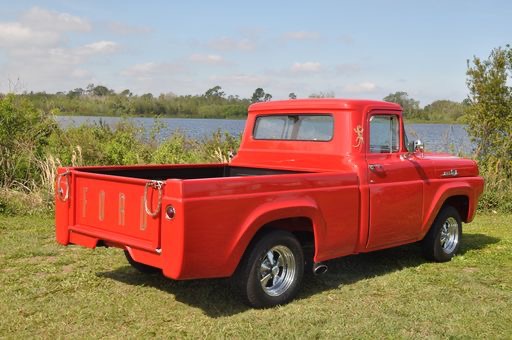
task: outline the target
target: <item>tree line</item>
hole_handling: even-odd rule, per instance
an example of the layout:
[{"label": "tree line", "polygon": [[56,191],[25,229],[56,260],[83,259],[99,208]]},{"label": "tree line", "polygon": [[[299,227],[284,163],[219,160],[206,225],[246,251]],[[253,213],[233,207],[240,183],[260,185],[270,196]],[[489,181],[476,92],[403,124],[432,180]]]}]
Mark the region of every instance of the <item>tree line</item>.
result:
[{"label": "tree line", "polygon": [[427,105],[423,108],[420,108],[420,102],[410,97],[407,92],[399,91],[382,98],[385,101],[392,102],[400,104],[402,106],[405,119],[416,121],[427,121],[453,123],[465,123],[465,115],[469,106],[468,100],[457,102],[449,100],[437,100]]},{"label": "tree line", "polygon": [[[150,93],[139,95],[134,94],[128,89],[118,92],[101,85],[90,84],[85,89],[79,88],[65,92],[59,92],[52,94],[44,92],[36,92],[24,93],[20,95],[28,100],[33,105],[42,111],[65,115],[119,116],[156,116],[211,118],[230,118],[245,117],[247,108],[251,103],[251,99],[245,99],[230,95],[226,95],[220,86],[216,86],[199,95],[177,95],[173,93],[167,93],[156,96]],[[260,101],[265,100],[265,92],[262,97],[258,97],[259,93],[255,94],[253,101]]]},{"label": "tree line", "polygon": [[[138,95],[127,89],[117,92],[103,85],[90,84],[84,88],[77,88],[64,92],[51,93],[41,92],[25,92],[19,95],[25,98],[36,108],[45,112],[64,115],[121,116],[155,116],[201,118],[245,118],[248,106],[253,103],[272,100],[272,95],[261,88],[256,88],[250,98],[241,98],[236,95],[227,95],[221,86],[215,86],[198,95],[177,95],[171,92],[155,96],[151,93]],[[383,100],[400,104],[404,110],[404,116],[407,120],[458,123],[463,122],[467,106],[467,100],[462,103],[448,100],[437,100],[421,109],[419,101],[412,98],[406,92],[398,91],[383,98]],[[336,96],[333,91],[309,94],[308,98],[332,98]],[[298,98],[294,92],[289,94],[288,99],[292,100]]]}]

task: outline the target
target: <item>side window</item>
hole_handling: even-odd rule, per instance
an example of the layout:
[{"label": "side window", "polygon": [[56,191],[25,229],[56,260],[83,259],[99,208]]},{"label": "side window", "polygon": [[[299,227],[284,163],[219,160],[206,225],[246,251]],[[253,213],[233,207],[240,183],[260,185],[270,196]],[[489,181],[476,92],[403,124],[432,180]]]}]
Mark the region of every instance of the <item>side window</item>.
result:
[{"label": "side window", "polygon": [[397,116],[391,115],[388,116],[384,115],[375,115],[370,118],[370,153],[390,153],[399,151],[399,128]]}]

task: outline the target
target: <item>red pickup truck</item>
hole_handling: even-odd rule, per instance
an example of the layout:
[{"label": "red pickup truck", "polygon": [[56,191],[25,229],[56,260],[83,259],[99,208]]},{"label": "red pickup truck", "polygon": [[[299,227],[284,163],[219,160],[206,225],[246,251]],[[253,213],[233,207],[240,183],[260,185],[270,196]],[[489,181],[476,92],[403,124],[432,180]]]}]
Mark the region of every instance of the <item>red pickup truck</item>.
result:
[{"label": "red pickup truck", "polygon": [[437,262],[449,261],[461,246],[462,222],[471,222],[484,184],[475,162],[445,154],[425,153],[421,141],[408,143],[403,123],[401,106],[392,103],[366,100],[309,99],[258,103],[250,106],[240,148],[236,156],[227,164],[164,165],[59,168],[56,186],[56,238],[61,245],[77,244],[87,247],[111,246],[123,249],[131,265],[143,272],[162,271],[165,276],[176,280],[223,277],[231,277],[245,302],[254,307],[266,307],[286,303],[295,296],[300,287],[306,263],[312,263],[313,271],[319,274],[327,270],[325,260],[421,241],[426,258]]}]

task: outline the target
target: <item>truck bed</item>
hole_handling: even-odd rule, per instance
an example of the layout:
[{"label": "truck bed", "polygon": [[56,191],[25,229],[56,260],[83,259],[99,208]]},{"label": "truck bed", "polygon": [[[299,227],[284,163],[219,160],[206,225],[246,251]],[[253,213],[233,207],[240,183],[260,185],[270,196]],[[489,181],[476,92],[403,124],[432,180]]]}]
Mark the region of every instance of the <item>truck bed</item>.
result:
[{"label": "truck bed", "polygon": [[65,219],[71,233],[62,236],[65,243],[69,242],[95,247],[98,241],[112,242],[152,251],[160,248],[160,225],[164,208],[161,200],[175,199],[182,200],[186,193],[184,182],[202,181],[199,188],[208,188],[208,182],[242,179],[265,175],[288,175],[297,172],[269,169],[234,167],[224,164],[196,164],[192,165],[160,165],[83,167],[67,169],[67,175],[59,180],[58,186],[70,196],[66,202],[58,201],[58,207],[63,203],[69,206],[69,214]]},{"label": "truck bed", "polygon": [[[197,164],[193,165],[168,165],[61,168],[60,174],[66,173],[58,185],[65,193],[69,184],[68,200],[57,199],[56,208],[57,240],[62,244],[76,244],[92,248],[103,245],[120,247],[130,252],[131,257],[138,262],[161,268],[166,276],[176,279],[186,279],[202,277],[224,277],[232,274],[246,246],[260,225],[286,217],[290,214],[313,220],[320,210],[330,212],[319,227],[318,239],[329,246],[325,249],[335,249],[335,253],[323,253],[321,249],[316,250],[320,260],[342,253],[351,253],[357,234],[357,215],[353,214],[359,207],[358,177],[355,173],[325,171],[319,172],[292,171],[265,168],[232,166],[227,164]],[[167,208],[172,206],[176,215],[170,219],[167,214]],[[295,226],[304,224],[304,220],[299,219],[293,222]],[[208,267],[200,265],[206,258],[210,259]]]},{"label": "truck bed", "polygon": [[259,168],[239,167],[222,164],[199,164],[197,165],[169,165],[113,167],[81,167],[78,171],[83,172],[108,175],[151,180],[158,180],[163,181],[169,179],[195,179],[252,176],[304,173],[300,171],[282,170]]}]

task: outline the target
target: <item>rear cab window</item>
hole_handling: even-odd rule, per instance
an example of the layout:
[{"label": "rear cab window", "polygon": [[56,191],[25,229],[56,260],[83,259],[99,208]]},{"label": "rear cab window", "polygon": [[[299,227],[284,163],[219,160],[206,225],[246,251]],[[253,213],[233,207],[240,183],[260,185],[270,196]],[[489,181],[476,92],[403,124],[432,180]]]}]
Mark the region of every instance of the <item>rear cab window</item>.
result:
[{"label": "rear cab window", "polygon": [[256,117],[256,121],[254,126],[253,135],[254,139],[261,140],[285,140],[308,141],[329,141],[333,139],[334,123],[332,115],[328,114],[284,114],[282,115],[265,115]]}]

